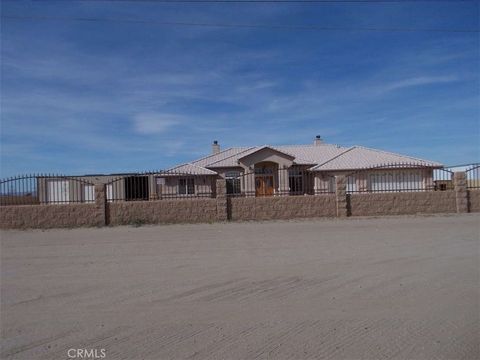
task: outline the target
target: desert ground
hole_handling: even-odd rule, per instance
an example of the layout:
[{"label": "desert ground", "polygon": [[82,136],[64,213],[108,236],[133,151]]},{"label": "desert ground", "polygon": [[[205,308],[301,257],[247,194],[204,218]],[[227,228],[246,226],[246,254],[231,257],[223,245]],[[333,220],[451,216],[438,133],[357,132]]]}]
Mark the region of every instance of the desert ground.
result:
[{"label": "desert ground", "polygon": [[102,228],[38,231],[4,231],[1,235],[1,359],[69,359],[69,349],[97,349],[97,359],[105,352],[105,359],[429,359],[479,359],[479,219],[477,215],[271,222]]}]

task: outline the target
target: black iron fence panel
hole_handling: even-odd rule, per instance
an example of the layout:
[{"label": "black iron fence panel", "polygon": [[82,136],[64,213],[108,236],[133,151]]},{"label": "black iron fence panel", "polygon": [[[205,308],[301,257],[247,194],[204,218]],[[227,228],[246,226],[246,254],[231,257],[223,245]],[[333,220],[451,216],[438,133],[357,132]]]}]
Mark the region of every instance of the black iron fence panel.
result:
[{"label": "black iron fence panel", "polygon": [[168,170],[164,171],[160,171],[122,175],[106,183],[106,197],[108,202],[129,201],[143,201],[169,199],[211,198],[216,196],[216,175],[201,175],[193,173]]},{"label": "black iron fence panel", "polygon": [[13,205],[61,204],[82,203],[91,203],[95,202],[95,195],[94,184],[79,177],[59,175],[25,175],[5,179],[0,181],[0,206]]},{"label": "black iron fence panel", "polygon": [[466,175],[467,187],[467,189],[480,189],[480,164],[476,164],[468,165],[465,171]]},{"label": "black iron fence panel", "polygon": [[[107,202],[128,201],[142,201],[170,199],[214,198],[217,194],[216,179],[225,178],[227,196],[232,197],[254,196],[259,197],[335,194],[335,174],[309,171],[299,166],[294,166],[286,169],[266,166],[261,166],[247,172],[237,170],[227,172],[220,176],[214,173],[201,174],[194,172],[167,170],[117,175],[66,176],[62,175],[26,175],[0,180],[0,205],[68,204],[73,203],[95,203],[95,184],[104,184]],[[454,189],[452,168],[428,167],[402,163],[382,165],[377,167],[361,169],[345,174],[347,193],[378,192],[439,191],[450,191]],[[459,166],[466,173],[467,189],[480,189],[480,164]]]},{"label": "black iron fence panel", "polygon": [[417,164],[399,163],[401,164],[393,164],[381,165],[376,167],[361,169],[346,175],[347,193],[365,193],[388,192],[408,192],[431,191],[442,191],[453,190],[453,172],[449,169],[420,166]]},{"label": "black iron fence panel", "polygon": [[244,173],[240,172],[226,174],[227,196],[234,197],[254,196],[258,197],[279,196],[292,196],[309,195],[330,194],[335,192],[335,182],[334,177],[326,175],[322,176],[301,168],[294,168],[280,169],[268,167],[260,167],[252,171]]}]

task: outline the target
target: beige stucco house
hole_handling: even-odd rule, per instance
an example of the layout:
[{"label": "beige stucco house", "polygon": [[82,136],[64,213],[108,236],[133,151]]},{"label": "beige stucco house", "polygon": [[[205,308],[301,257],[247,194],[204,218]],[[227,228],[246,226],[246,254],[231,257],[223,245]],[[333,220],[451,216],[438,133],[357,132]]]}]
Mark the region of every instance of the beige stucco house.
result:
[{"label": "beige stucco house", "polygon": [[[235,147],[222,150],[216,140],[212,145],[212,153],[200,159],[173,167],[170,171],[194,175],[195,178],[172,177],[162,182],[167,193],[174,192],[175,187],[185,193],[185,182],[189,182],[186,191],[193,193],[200,191],[204,193],[215,193],[214,180],[219,177],[227,179],[227,192],[232,195],[247,196],[263,196],[313,194],[334,192],[334,176],[342,174],[348,177],[348,191],[352,192],[356,191],[371,190],[387,186],[386,182],[409,182],[404,187],[427,188],[433,185],[433,170],[442,167],[440,163],[360,146],[345,147],[324,143],[318,135],[310,145],[300,145]],[[371,169],[367,171],[358,170]]]},{"label": "beige stucco house", "polygon": [[81,183],[73,179],[39,179],[40,201],[48,203],[76,201],[94,201],[93,184],[105,183],[107,200],[147,200],[190,197],[214,197],[216,193],[216,180],[222,178],[226,180],[228,196],[264,196],[315,195],[335,192],[335,175],[347,175],[347,192],[366,191],[377,191],[395,186],[396,189],[433,189],[434,185],[433,171],[443,166],[439,163],[361,146],[345,147],[324,143],[318,135],[310,145],[301,145],[233,147],[222,150],[217,141],[213,141],[211,154],[197,160],[179,165],[165,171],[145,174],[92,175],[80,177]]}]

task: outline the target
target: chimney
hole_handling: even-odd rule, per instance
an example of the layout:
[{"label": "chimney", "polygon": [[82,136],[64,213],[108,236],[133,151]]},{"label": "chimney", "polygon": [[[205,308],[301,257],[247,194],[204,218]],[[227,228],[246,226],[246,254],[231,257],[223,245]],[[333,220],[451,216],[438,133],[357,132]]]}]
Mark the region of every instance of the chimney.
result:
[{"label": "chimney", "polygon": [[220,151],[220,145],[219,145],[217,140],[214,140],[212,146],[212,154],[218,154]]},{"label": "chimney", "polygon": [[320,145],[324,142],[323,141],[320,135],[316,135],[315,139],[314,140],[314,145]]}]

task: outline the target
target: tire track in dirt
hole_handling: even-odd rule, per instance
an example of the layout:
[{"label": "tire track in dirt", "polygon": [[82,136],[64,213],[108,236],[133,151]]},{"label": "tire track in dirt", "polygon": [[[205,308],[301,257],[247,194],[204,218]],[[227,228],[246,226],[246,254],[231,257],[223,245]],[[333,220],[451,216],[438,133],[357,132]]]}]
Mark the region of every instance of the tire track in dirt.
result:
[{"label": "tire track in dirt", "polygon": [[310,321],[303,321],[305,322],[296,323],[292,325],[289,323],[287,323],[283,330],[275,331],[271,333],[265,343],[254,351],[249,352],[246,358],[251,359],[258,359],[264,357],[271,358],[271,356],[276,350],[282,346],[286,340],[305,331],[313,323]]},{"label": "tire track in dirt", "polygon": [[[212,344],[204,346],[203,348],[195,352],[191,355],[186,358],[189,359],[195,359],[202,358],[206,359],[217,358],[219,357],[219,352],[225,353],[226,348],[231,347],[237,343],[238,341],[246,338],[252,334],[259,326],[252,326],[247,328],[240,331],[234,332],[233,334],[225,336],[218,340],[215,340]],[[228,358],[224,356],[220,356],[220,358]]]},{"label": "tire track in dirt", "polygon": [[192,297],[193,296],[205,292],[218,288],[220,288],[244,280],[244,278],[236,279],[218,283],[210,284],[194,288],[190,290],[174,295],[162,299],[152,300],[152,302],[166,302],[175,300],[179,300]]},{"label": "tire track in dirt", "polygon": [[87,337],[82,339],[82,334],[77,330],[76,335],[77,339],[65,342],[61,344],[59,348],[52,351],[47,352],[42,358],[47,359],[60,359],[64,358],[67,353],[69,349],[98,348],[103,348],[102,343],[106,340],[113,338],[124,331],[130,328],[126,326],[120,326],[109,329],[103,331],[94,337]]},{"label": "tire track in dirt", "polygon": [[13,347],[4,351],[0,353],[0,358],[5,359],[26,351],[34,349],[43,345],[47,345],[48,344],[69,336],[77,331],[74,330],[69,330],[50,337],[43,338],[36,341],[31,342],[31,343]]},{"label": "tire track in dirt", "polygon": [[[158,355],[168,352],[168,349],[174,350],[178,350],[182,343],[186,342],[199,335],[212,329],[214,325],[211,324],[203,325],[199,328],[189,324],[178,327],[152,327],[139,331],[132,330],[126,335],[120,338],[116,338],[114,342],[103,345],[107,349],[108,359],[123,360],[129,360],[137,358],[165,358]],[[111,349],[112,344],[115,346],[115,350]]]}]

